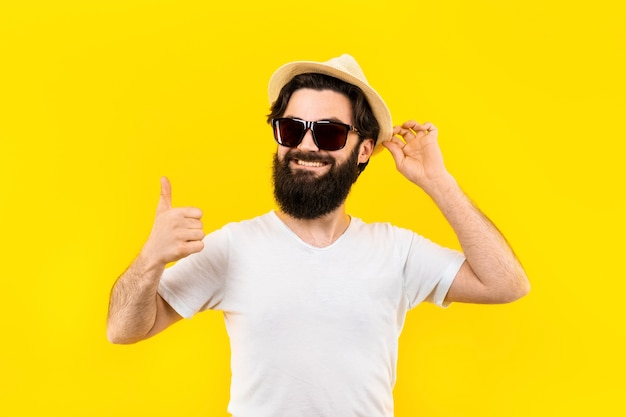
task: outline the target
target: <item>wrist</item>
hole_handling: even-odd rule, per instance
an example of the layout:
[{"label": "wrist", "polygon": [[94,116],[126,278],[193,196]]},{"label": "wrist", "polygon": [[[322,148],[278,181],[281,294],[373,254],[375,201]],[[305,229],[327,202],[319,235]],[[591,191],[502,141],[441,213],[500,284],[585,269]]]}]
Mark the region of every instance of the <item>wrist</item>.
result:
[{"label": "wrist", "polygon": [[147,275],[151,273],[164,270],[167,264],[168,263],[163,261],[158,257],[153,255],[149,249],[144,246],[135,261],[137,267],[142,273],[142,275]]},{"label": "wrist", "polygon": [[445,201],[451,196],[458,194],[461,190],[455,178],[447,172],[446,174],[431,180],[428,183],[421,187],[435,202]]}]

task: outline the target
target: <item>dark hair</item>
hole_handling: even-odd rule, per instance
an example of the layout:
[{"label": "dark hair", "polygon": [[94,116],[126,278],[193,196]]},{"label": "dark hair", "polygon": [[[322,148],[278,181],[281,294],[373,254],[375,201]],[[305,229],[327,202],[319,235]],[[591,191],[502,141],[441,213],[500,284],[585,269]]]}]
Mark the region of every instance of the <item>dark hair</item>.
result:
[{"label": "dark hair", "polygon": [[[271,107],[271,112],[267,117],[268,124],[273,119],[283,116],[292,94],[297,90],[305,88],[317,90],[330,90],[343,94],[348,97],[352,105],[353,121],[354,126],[358,129],[360,139],[359,144],[366,138],[372,138],[375,144],[380,131],[380,127],[364,94],[360,88],[352,84],[343,81],[337,78],[323,74],[317,73],[304,73],[296,76],[282,87],[278,97]],[[368,162],[359,164],[360,171],[364,170]]]}]

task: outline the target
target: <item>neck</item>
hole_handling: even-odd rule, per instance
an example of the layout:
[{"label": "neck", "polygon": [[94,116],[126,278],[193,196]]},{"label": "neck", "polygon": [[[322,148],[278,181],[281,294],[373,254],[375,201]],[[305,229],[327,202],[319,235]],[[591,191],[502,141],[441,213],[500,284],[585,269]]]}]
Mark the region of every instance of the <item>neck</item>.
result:
[{"label": "neck", "polygon": [[308,244],[315,247],[327,247],[336,241],[346,230],[350,223],[350,216],[346,213],[344,204],[332,212],[322,217],[314,219],[301,219],[295,218],[281,211],[276,212],[279,218],[301,239]]}]

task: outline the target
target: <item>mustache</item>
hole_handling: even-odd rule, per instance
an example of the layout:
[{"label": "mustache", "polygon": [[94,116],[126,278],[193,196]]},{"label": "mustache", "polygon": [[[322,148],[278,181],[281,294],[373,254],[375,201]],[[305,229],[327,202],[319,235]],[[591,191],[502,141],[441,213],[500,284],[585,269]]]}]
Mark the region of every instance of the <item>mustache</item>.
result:
[{"label": "mustache", "polygon": [[284,157],[285,161],[290,160],[296,159],[308,162],[320,162],[328,164],[335,164],[335,159],[328,155],[322,155],[315,153],[308,152],[304,152],[296,148],[291,148]]}]

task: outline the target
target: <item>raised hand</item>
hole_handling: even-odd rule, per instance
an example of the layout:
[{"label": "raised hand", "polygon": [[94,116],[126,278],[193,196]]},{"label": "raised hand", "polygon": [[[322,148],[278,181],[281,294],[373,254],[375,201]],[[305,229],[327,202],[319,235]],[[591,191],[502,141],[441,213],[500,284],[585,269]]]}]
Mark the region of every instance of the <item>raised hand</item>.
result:
[{"label": "raised hand", "polygon": [[399,126],[395,126],[393,132],[394,136],[391,140],[383,143],[393,156],[397,169],[407,178],[428,193],[442,181],[448,181],[450,176],[445,167],[442,154],[437,141],[438,133],[437,129],[433,124],[428,122],[423,124],[410,120]]},{"label": "raised hand", "polygon": [[172,208],[171,186],[169,180],[165,177],[161,177],[161,193],[152,230],[149,237],[142,250],[142,255],[146,258],[163,265],[175,261],[202,250],[204,246],[202,239],[204,238],[202,219],[202,212],[199,208],[189,207]]}]

